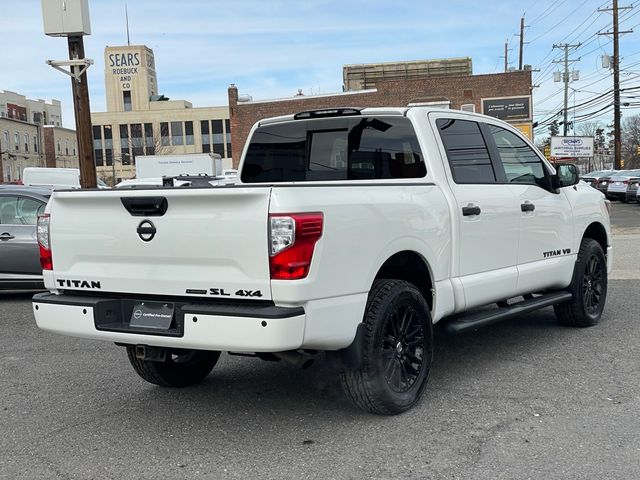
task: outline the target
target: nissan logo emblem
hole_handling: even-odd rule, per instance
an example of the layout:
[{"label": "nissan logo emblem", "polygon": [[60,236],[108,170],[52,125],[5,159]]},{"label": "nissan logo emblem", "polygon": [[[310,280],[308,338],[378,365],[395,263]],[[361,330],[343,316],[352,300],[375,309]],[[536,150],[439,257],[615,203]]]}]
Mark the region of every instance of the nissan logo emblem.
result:
[{"label": "nissan logo emblem", "polygon": [[138,235],[142,241],[147,242],[151,241],[155,236],[156,232],[156,228],[152,222],[148,220],[144,220],[138,225],[137,230]]}]

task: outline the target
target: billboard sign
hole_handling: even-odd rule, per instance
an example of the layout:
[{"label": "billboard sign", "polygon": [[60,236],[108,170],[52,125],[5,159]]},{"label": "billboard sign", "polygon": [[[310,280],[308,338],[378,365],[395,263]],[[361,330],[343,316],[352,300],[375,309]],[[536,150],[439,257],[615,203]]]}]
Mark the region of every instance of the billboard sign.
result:
[{"label": "billboard sign", "polygon": [[594,137],[555,137],[555,136],[551,138],[551,157],[562,158],[564,157],[579,158],[593,157],[594,153]]},{"label": "billboard sign", "polygon": [[483,114],[497,118],[508,122],[517,121],[528,121],[532,120],[531,103],[531,96],[518,96],[516,97],[482,98],[482,104]]}]

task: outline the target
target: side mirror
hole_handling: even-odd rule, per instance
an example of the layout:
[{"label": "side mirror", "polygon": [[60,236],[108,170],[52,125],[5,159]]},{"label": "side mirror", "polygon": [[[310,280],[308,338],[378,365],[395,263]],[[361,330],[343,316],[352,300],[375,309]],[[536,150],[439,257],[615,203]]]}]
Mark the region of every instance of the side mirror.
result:
[{"label": "side mirror", "polygon": [[575,165],[571,164],[562,164],[557,166],[556,173],[552,178],[553,187],[557,189],[557,188],[561,188],[576,185],[580,180],[578,169]]}]

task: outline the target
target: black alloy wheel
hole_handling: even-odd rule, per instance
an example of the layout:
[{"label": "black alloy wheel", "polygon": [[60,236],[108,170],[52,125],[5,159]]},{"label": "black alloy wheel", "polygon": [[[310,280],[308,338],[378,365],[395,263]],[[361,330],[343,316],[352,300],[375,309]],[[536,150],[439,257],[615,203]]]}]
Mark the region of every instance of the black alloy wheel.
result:
[{"label": "black alloy wheel", "polygon": [[555,306],[554,309],[559,322],[564,325],[579,327],[589,327],[597,324],[601,318],[605,305],[608,285],[607,270],[607,261],[602,247],[595,239],[584,238],[581,243],[574,269],[572,282],[567,290],[573,294],[573,299],[569,301]]},{"label": "black alloy wheel", "polygon": [[388,318],[384,329],[382,349],[382,357],[386,363],[384,371],[385,378],[391,389],[396,392],[403,393],[409,390],[415,383],[419,377],[421,371],[424,367],[424,357],[425,351],[424,346],[425,328],[412,305],[397,305],[394,312]]},{"label": "black alloy wheel", "polygon": [[583,279],[583,301],[587,312],[591,315],[595,315],[599,308],[603,292],[603,266],[595,254],[592,254],[586,263]]},{"label": "black alloy wheel", "polygon": [[388,279],[375,280],[369,295],[363,321],[364,331],[360,365],[356,368],[344,368],[341,374],[341,382],[347,396],[360,408],[371,413],[386,415],[394,415],[406,411],[418,402],[426,386],[433,356],[433,342],[432,323],[429,308],[425,299],[416,286],[404,280]]}]

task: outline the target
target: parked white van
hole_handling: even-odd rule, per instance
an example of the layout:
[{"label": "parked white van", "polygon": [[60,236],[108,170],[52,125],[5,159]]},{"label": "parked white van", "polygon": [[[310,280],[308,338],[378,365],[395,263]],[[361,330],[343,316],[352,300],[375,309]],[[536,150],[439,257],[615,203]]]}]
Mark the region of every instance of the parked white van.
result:
[{"label": "parked white van", "polygon": [[80,183],[80,173],[78,168],[57,168],[35,167],[28,167],[23,170],[23,184],[26,186],[46,186],[57,189],[77,189],[81,188]]}]

